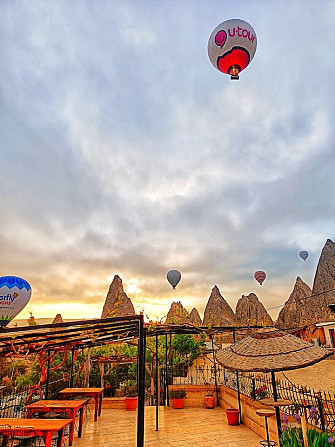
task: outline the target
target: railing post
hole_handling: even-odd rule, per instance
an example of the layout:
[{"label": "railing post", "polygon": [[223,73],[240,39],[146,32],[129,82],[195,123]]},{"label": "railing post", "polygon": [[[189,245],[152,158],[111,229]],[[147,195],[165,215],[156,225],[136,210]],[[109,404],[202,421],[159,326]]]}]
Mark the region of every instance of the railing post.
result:
[{"label": "railing post", "polygon": [[318,411],[319,409],[321,427],[322,431],[325,431],[325,423],[324,410],[322,400],[321,398],[320,393],[315,393],[316,401],[317,399]]},{"label": "railing post", "polygon": [[255,379],[253,375],[252,378],[252,396],[254,401],[256,398],[256,394]]},{"label": "railing post", "polygon": [[[281,425],[281,420],[279,407],[276,406],[275,408],[277,425],[279,442],[279,445],[281,445],[280,440],[282,432]],[[273,394],[273,396],[275,403],[278,399],[277,388],[276,386],[275,375],[274,371],[271,371],[271,375]]]}]

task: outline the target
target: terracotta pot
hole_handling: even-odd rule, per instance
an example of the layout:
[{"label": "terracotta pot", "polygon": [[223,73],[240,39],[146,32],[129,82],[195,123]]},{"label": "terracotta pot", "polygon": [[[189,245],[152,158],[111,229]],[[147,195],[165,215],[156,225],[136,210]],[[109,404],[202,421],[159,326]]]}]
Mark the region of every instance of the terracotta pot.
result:
[{"label": "terracotta pot", "polygon": [[129,411],[135,411],[137,409],[137,405],[138,397],[125,397],[126,410]]},{"label": "terracotta pot", "polygon": [[238,409],[232,409],[228,408],[225,410],[226,412],[228,423],[230,425],[237,425],[239,424],[239,420],[240,410]]},{"label": "terracotta pot", "polygon": [[177,409],[183,409],[183,398],[178,399],[174,398],[173,400],[174,408]]},{"label": "terracotta pot", "polygon": [[206,408],[209,409],[213,409],[215,406],[215,396],[213,395],[205,395],[204,399]]}]

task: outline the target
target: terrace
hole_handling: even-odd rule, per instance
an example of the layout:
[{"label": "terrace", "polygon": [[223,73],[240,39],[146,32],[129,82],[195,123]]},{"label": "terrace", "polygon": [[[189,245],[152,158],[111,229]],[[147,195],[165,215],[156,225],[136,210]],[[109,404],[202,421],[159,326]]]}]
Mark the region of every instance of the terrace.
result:
[{"label": "terrace", "polygon": [[[212,410],[208,410],[204,408],[185,408],[181,410],[175,410],[170,407],[159,407],[159,431],[156,431],[155,420],[155,407],[147,407],[145,413],[145,447],[193,447],[223,446],[228,447],[254,447],[259,446],[259,441],[263,439],[244,425],[232,426],[227,424],[225,412],[220,406]],[[75,438],[74,447],[134,447],[136,443],[136,413],[113,409],[104,409],[97,423],[93,422],[92,418],[88,418],[85,422],[82,438]]]},{"label": "terrace", "polygon": [[[58,391],[65,387],[83,386],[80,375],[86,365],[88,373],[86,386],[104,386],[104,365],[116,359],[111,357],[105,358],[87,355],[79,366],[77,352],[86,352],[95,347],[130,342],[137,351],[136,356],[120,357],[120,363],[134,363],[137,371],[138,410],[133,412],[124,411],[124,398],[104,398],[101,416],[94,422],[92,414],[84,419],[81,439],[75,435],[73,441],[74,446],[136,446],[150,445],[175,446],[192,445],[196,446],[223,445],[230,447],[237,445],[255,446],[266,437],[263,417],[256,416],[256,410],[263,406],[257,401],[257,390],[265,388],[271,397],[273,392],[271,380],[246,374],[240,374],[226,371],[215,364],[213,334],[231,333],[232,328],[196,328],[192,326],[159,325],[152,328],[144,326],[142,316],[75,322],[24,328],[3,329],[0,335],[0,355],[26,359],[31,353],[38,356],[41,368],[41,379],[35,386],[22,391],[14,390],[13,396],[5,392],[1,402],[1,417],[24,417],[26,413],[25,404],[42,399],[59,399]],[[167,360],[168,338],[175,334],[199,334],[204,331],[211,341],[213,358],[209,364],[193,365],[186,376],[177,378]],[[314,424],[324,430],[334,430],[334,396],[325,396],[306,390],[307,397],[299,390],[292,388],[291,384],[278,384],[279,395],[301,406],[304,402],[318,407],[320,411],[314,418]],[[151,385],[154,392],[148,401],[145,391],[149,377],[145,370],[150,370],[145,357],[146,347],[151,336],[152,346],[158,351],[158,339],[162,339],[165,346],[165,361],[159,362],[158,355],[151,357]],[[70,360],[68,375],[50,384],[50,375],[53,369],[54,353],[63,354],[65,360]],[[188,395],[183,410],[174,410],[168,398],[169,389],[185,389]],[[241,410],[243,424],[235,426],[228,425],[224,408],[237,408]],[[204,408],[204,396],[209,385],[215,388],[218,406],[210,410]],[[89,362],[100,362],[100,383],[90,383]],[[276,421],[273,416],[269,420],[270,438],[278,441]],[[249,328],[233,328],[233,337],[240,331]],[[290,417],[295,407],[283,409]],[[211,348],[207,342],[207,352]]]}]

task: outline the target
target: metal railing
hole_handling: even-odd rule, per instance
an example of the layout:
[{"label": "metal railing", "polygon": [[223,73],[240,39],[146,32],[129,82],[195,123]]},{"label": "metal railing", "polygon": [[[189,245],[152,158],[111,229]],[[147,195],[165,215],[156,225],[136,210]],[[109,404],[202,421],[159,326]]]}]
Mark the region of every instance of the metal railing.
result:
[{"label": "metal railing", "polygon": [[[25,405],[29,404],[41,399],[45,399],[46,393],[46,383],[38,387],[35,385],[30,385],[18,388],[14,388],[14,390],[8,392],[4,389],[0,401],[0,418],[18,418],[25,417]],[[68,382],[61,379],[48,384],[48,398],[53,398],[57,396],[59,390],[67,386]]]},{"label": "metal railing", "polygon": [[[281,407],[281,411],[289,415],[294,416],[303,414],[305,407],[307,415],[308,422],[324,431],[335,431],[335,394],[323,391],[317,391],[311,387],[306,387],[297,385],[287,380],[277,380],[276,381],[278,397],[293,402],[293,405],[289,406]],[[271,377],[267,374],[257,375],[250,373],[239,373],[237,381],[237,376],[235,372],[226,370],[218,365],[216,367],[217,384],[226,386],[237,391],[237,383],[239,383],[240,393],[245,395],[255,400],[267,398],[272,398],[273,392]],[[176,375],[181,369],[171,367],[170,375],[174,378],[169,382],[178,385],[206,385],[215,386],[215,371],[213,365],[207,366],[203,367],[192,367],[188,369],[186,374]],[[295,417],[299,420],[299,416]]]}]

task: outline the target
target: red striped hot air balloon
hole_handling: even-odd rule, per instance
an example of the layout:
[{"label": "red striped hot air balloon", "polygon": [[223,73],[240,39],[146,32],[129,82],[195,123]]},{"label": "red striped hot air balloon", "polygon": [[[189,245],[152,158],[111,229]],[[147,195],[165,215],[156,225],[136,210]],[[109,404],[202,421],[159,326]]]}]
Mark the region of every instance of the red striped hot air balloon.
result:
[{"label": "red striped hot air balloon", "polygon": [[266,277],[266,273],[263,271],[256,271],[254,274],[254,278],[258,281],[261,286],[264,281]]}]

